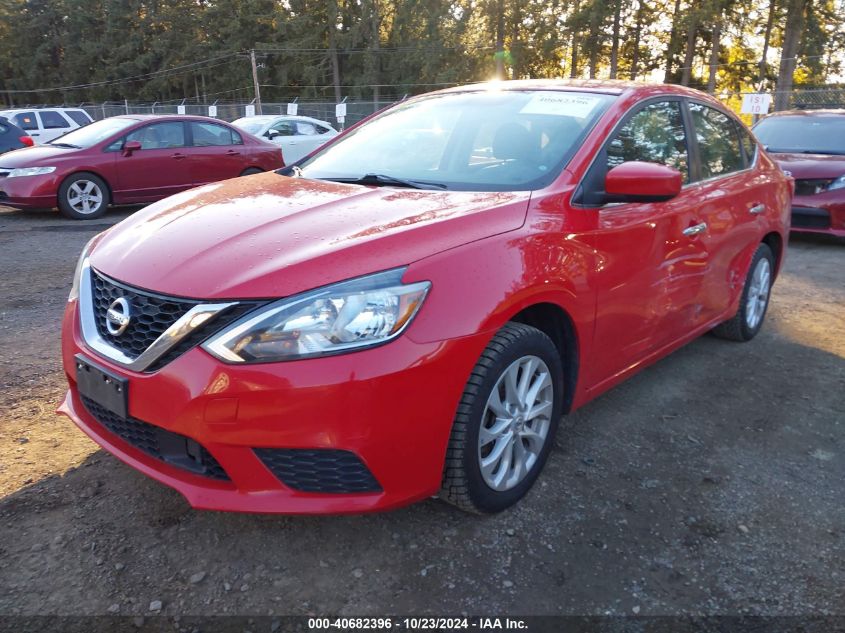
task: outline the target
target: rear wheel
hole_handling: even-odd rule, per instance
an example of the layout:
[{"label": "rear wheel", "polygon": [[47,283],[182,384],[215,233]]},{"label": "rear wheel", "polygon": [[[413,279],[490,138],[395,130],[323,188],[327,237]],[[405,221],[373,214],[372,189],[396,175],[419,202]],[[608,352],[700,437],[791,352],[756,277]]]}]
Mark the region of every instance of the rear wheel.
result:
[{"label": "rear wheel", "polygon": [[260,169],[255,167],[251,167],[246,169],[241,173],[241,176],[245,176],[257,174],[262,172],[264,171]]},{"label": "rear wheel", "polygon": [[509,323],[496,334],[480,357],[465,388],[454,422],[447,453],[441,489],[444,499],[464,510],[479,513],[493,513],[506,509],[521,499],[532,486],[547,460],[561,413],[563,373],[560,355],[552,340],[541,331],[523,324]]},{"label": "rear wheel", "polygon": [[768,307],[774,270],[774,256],[769,246],[761,243],[754,254],[745,282],[738,311],[731,319],[720,324],[712,331],[717,337],[742,342],[748,341],[755,337],[762,327]]},{"label": "rear wheel", "polygon": [[81,220],[100,218],[107,209],[110,203],[110,193],[107,185],[100,177],[89,173],[79,173],[68,177],[59,188],[58,197],[58,205],[61,212],[68,218]]}]

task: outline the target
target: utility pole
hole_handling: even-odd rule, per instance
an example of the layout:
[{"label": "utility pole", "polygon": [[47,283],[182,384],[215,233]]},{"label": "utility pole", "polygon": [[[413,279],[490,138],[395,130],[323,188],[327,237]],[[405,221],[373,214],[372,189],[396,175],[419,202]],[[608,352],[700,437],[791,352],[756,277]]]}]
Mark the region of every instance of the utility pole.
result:
[{"label": "utility pole", "polygon": [[254,85],[254,91],[256,110],[256,114],[261,115],[262,113],[262,109],[260,91],[260,87],[258,79],[256,60],[255,53],[255,49],[251,49],[250,54],[253,81]]}]

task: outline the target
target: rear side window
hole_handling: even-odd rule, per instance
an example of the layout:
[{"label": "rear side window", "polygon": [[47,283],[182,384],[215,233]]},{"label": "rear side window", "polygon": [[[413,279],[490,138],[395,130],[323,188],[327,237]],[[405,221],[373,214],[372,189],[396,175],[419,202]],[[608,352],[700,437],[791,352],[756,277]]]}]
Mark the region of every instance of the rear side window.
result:
[{"label": "rear side window", "polygon": [[165,149],[185,146],[184,125],[180,122],[163,122],[148,125],[133,131],[127,135],[126,141],[139,141],[143,150],[156,149]]},{"label": "rear side window", "polygon": [[662,164],[676,169],[682,173],[684,182],[689,182],[689,158],[681,105],[679,101],[665,101],[648,104],[634,115],[615,135],[607,145],[607,170],[626,162],[639,161]]},{"label": "rear side window", "polygon": [[724,175],[744,169],[745,164],[738,134],[737,125],[729,116],[718,110],[699,103],[691,102],[689,106],[698,146],[701,168],[701,179],[706,179]]},{"label": "rear side window", "polygon": [[19,127],[24,130],[36,130],[39,128],[35,118],[34,112],[22,112],[14,115],[11,120]]},{"label": "rear side window", "polygon": [[39,114],[44,129],[54,129],[69,128],[70,126],[69,122],[59,113],[54,111],[41,111]]},{"label": "rear side window", "polygon": [[224,146],[229,145],[242,144],[242,137],[236,132],[225,126],[211,123],[199,122],[190,122],[193,138],[193,145],[198,147],[211,146]]},{"label": "rear side window", "polygon": [[65,112],[72,120],[80,126],[90,125],[91,121],[85,113],[80,111],[69,110]]}]

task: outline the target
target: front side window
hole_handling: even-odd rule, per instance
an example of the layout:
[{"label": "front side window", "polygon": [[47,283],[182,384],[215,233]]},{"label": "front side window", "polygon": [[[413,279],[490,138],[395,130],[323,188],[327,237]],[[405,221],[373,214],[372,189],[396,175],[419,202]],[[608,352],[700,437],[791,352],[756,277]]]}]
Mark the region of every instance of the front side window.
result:
[{"label": "front side window", "polygon": [[16,114],[12,118],[12,122],[22,129],[25,130],[37,130],[38,126],[33,112],[25,112]]},{"label": "front side window", "polygon": [[607,166],[608,170],[625,162],[638,161],[662,164],[676,169],[682,173],[684,182],[689,182],[689,155],[680,101],[664,101],[649,104],[633,115],[623,127],[616,133],[607,145]]},{"label": "front side window", "polygon": [[66,119],[59,113],[54,111],[41,111],[39,114],[44,129],[58,129],[71,127]]},{"label": "front side window", "polygon": [[689,106],[697,143],[700,162],[702,180],[731,173],[744,169],[744,162],[736,125],[728,115],[716,109],[692,101]]},{"label": "front side window", "polygon": [[311,178],[352,182],[373,175],[401,179],[429,187],[473,191],[501,191],[532,190],[551,183],[579,147],[582,141],[616,96],[596,93],[550,90],[495,90],[491,89],[430,95],[400,103],[358,127],[302,163],[303,176]]},{"label": "front side window", "polygon": [[197,147],[222,146],[237,144],[242,144],[241,137],[235,133],[228,127],[212,123],[198,122],[190,122],[193,139],[193,145]]},{"label": "front side window", "polygon": [[162,122],[145,126],[131,132],[126,137],[125,141],[140,141],[142,150],[176,148],[185,146],[184,125],[180,122]]},{"label": "front side window", "polygon": [[296,133],[296,129],[294,123],[290,121],[280,121],[271,126],[268,131],[268,136],[294,136]]},{"label": "front side window", "polygon": [[756,158],[757,146],[757,142],[744,126],[737,124],[740,136],[741,145],[746,161],[746,166],[751,166]]}]

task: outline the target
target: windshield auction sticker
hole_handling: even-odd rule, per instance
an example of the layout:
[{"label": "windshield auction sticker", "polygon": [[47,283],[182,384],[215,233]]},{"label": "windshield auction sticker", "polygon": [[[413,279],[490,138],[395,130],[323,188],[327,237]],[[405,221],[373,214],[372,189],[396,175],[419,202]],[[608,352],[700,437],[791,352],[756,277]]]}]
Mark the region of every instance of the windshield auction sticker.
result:
[{"label": "windshield auction sticker", "polygon": [[538,92],[527,102],[520,111],[521,114],[540,114],[564,116],[569,116],[579,118],[584,118],[590,115],[594,108],[601,102],[601,98],[587,94],[579,93],[551,92]]}]

